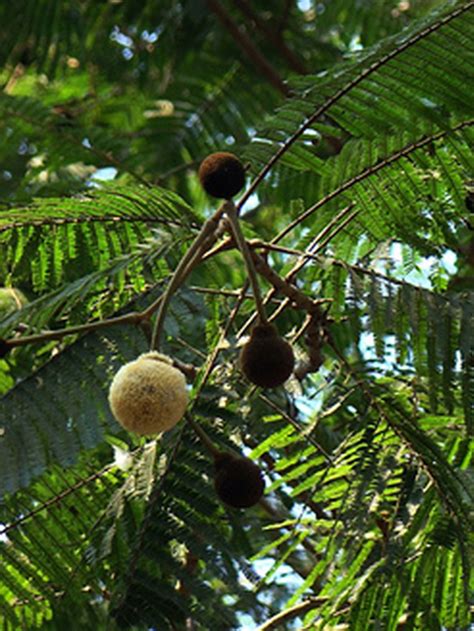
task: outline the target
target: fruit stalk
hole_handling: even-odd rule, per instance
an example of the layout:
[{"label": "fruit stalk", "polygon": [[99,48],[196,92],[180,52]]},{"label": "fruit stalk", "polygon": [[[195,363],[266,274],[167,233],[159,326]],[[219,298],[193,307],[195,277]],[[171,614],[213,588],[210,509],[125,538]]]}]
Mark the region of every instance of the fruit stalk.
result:
[{"label": "fruit stalk", "polygon": [[244,259],[253,293],[258,317],[261,324],[267,324],[268,320],[263,302],[252,256],[249,247],[241,230],[235,206],[232,201],[225,202],[225,211],[230,222],[233,235],[236,243]]},{"label": "fruit stalk", "polygon": [[204,430],[194,421],[189,413],[185,414],[185,418],[187,422],[196,434],[203,444],[204,446],[214,458],[220,453],[216,446],[213,443]]},{"label": "fruit stalk", "polygon": [[151,344],[151,350],[159,350],[161,336],[163,331],[166,314],[169,303],[173,294],[186,277],[188,272],[195,266],[190,263],[195,262],[196,258],[202,254],[202,247],[206,240],[215,230],[224,211],[225,205],[222,205],[204,224],[198,234],[186,253],[181,260],[175,270],[165,291],[162,295],[159,308],[155,322]]}]

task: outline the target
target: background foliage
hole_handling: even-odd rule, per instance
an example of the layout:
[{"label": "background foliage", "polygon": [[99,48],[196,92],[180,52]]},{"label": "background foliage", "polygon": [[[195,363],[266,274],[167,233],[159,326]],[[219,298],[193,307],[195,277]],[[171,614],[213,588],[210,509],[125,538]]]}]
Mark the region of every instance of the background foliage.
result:
[{"label": "background foliage", "polygon": [[[165,352],[198,370],[192,391],[192,414],[218,445],[251,454],[266,473],[266,500],[247,512],[228,509],[217,502],[212,486],[212,462],[186,424],[152,442],[126,434],[111,417],[107,402],[108,385],[119,365],[147,349],[147,330],[126,322],[16,347],[0,361],[0,629],[254,629],[468,629],[472,612],[474,368],[474,190],[473,157],[474,2],[429,0],[312,1],[163,0],[159,2],[23,0],[0,5],[0,284],[23,291],[27,304],[0,303],[0,337],[7,339],[91,323],[146,308],[157,297],[213,206],[197,184],[196,167],[210,151],[228,149],[247,160],[252,181],[242,204],[243,230],[274,268],[310,297],[327,299],[328,327],[320,349],[321,369],[274,391],[257,391],[242,379],[235,360],[253,317],[253,301],[242,291],[247,277],[240,255],[220,247],[199,266],[174,298],[166,325]],[[306,360],[305,315],[272,291],[267,305],[302,362]]]}]

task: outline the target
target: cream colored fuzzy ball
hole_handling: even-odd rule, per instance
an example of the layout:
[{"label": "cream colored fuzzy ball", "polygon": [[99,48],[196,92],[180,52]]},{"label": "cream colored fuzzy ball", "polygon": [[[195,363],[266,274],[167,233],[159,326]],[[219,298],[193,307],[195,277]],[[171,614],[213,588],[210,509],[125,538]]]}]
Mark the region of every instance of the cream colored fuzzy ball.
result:
[{"label": "cream colored fuzzy ball", "polygon": [[125,428],[140,435],[153,434],[169,430],[181,419],[184,414],[188,401],[185,378],[182,372],[172,366],[171,358],[153,351],[140,355],[137,359],[122,366],[116,374],[111,384],[109,392],[109,402],[113,413],[118,422]]}]

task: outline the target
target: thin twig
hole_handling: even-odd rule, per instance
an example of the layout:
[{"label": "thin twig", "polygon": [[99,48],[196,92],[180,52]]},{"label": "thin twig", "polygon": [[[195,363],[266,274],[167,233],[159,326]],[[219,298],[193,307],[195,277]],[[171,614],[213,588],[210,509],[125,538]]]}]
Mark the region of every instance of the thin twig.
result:
[{"label": "thin twig", "polygon": [[187,422],[196,434],[204,446],[214,458],[221,452],[214,444],[200,425],[193,420],[192,416],[188,413],[186,413],[185,418]]},{"label": "thin twig", "polygon": [[[289,272],[285,275],[284,280],[289,282],[292,281],[295,276],[307,263],[307,259],[300,257]],[[318,244],[320,238],[328,232],[327,227],[325,227],[311,242],[306,249],[306,252],[311,252]],[[271,320],[274,320],[289,304],[288,298],[273,312]],[[253,322],[255,318],[252,315],[244,324],[238,332],[238,337],[244,334],[247,329]],[[340,212],[337,216],[339,219],[345,216],[354,205],[351,203]],[[267,294],[264,300],[265,305],[276,293],[276,289],[271,289]],[[334,226],[336,218],[329,223]],[[279,237],[276,237],[271,243],[277,241]],[[335,231],[340,230],[336,226]]]},{"label": "thin twig", "polygon": [[273,241],[278,242],[309,217],[317,210],[338,195],[345,191],[384,168],[415,151],[440,139],[448,134],[453,133],[474,124],[474,119],[470,119],[462,122],[448,130],[444,130],[407,145],[400,150],[374,164],[347,181],[317,202],[302,213],[286,226],[277,236]]},{"label": "thin twig", "polygon": [[330,97],[313,112],[293,135],[284,142],[256,176],[243,196],[239,201],[238,209],[242,208],[275,164],[308,129],[333,105],[371,74],[425,37],[435,32],[474,6],[474,2],[472,1],[457,8],[434,24],[427,27],[414,35],[402,44],[375,61],[369,66],[362,70],[360,74]]},{"label": "thin twig", "polygon": [[[159,308],[156,319],[153,333],[151,349],[159,349],[160,340],[164,325],[164,321],[169,303],[173,294],[196,263],[201,254],[201,247],[208,237],[215,231],[224,210],[225,204],[222,204],[208,220],[203,225],[200,231],[186,253],[180,261],[169,283],[165,292],[160,299]],[[157,301],[148,308],[152,309]]]},{"label": "thin twig", "polygon": [[235,241],[244,259],[246,265],[247,271],[254,296],[255,304],[260,323],[266,324],[268,321],[262,299],[259,285],[252,255],[241,229],[234,204],[231,200],[225,203],[226,214],[230,221],[231,227]]},{"label": "thin twig", "polygon": [[245,31],[238,26],[231,16],[217,0],[206,0],[210,9],[216,16],[230,34],[241,50],[277,90],[285,96],[289,95],[290,91],[288,87],[283,81],[273,66],[258,49]]},{"label": "thin twig", "polygon": [[303,439],[307,441],[318,451],[324,456],[328,463],[332,466],[334,465],[334,460],[330,454],[302,427],[300,425],[296,419],[280,407],[264,394],[260,393],[259,398],[269,407],[276,411],[291,425],[292,425],[297,432]]},{"label": "thin twig", "polygon": [[248,284],[248,280],[244,284],[245,289],[237,299],[235,304],[227,319],[224,327],[221,332],[219,340],[210,354],[207,359],[204,370],[204,374],[199,382],[198,387],[194,401],[196,401],[200,393],[205,386],[211,374],[217,360],[219,354],[223,347],[223,344],[237,316],[244,299],[244,297]]},{"label": "thin twig", "polygon": [[330,302],[330,299],[323,299],[315,300],[308,297],[295,286],[288,281],[279,276],[271,266],[259,255],[255,251],[251,251],[251,255],[255,265],[255,269],[273,286],[275,290],[281,293],[288,298],[288,300],[294,304],[295,308],[307,311],[309,313],[320,312],[320,305],[324,303]]},{"label": "thin twig", "polygon": [[34,517],[39,513],[45,510],[50,509],[61,502],[72,493],[76,492],[86,485],[98,479],[107,472],[116,467],[115,463],[107,465],[98,471],[83,479],[81,479],[64,490],[55,495],[34,508],[29,512],[25,512],[19,517],[10,522],[6,523],[0,531],[0,536],[4,536],[11,530],[16,528],[26,521]]},{"label": "thin twig", "polygon": [[[359,212],[355,211],[345,219],[343,223],[336,227],[332,233],[328,235],[324,241],[317,244],[313,251],[316,252],[324,248],[330,240],[346,227],[346,226]],[[307,263],[307,259],[303,259],[296,264],[292,270],[286,275],[284,280],[288,282],[293,279],[297,272]],[[287,299],[281,303],[272,315],[272,318],[276,318],[282,312],[287,308],[290,303],[290,299]],[[311,245],[307,248],[311,250]],[[270,294],[267,298],[271,298]]]},{"label": "thin twig", "polygon": [[[223,297],[236,298],[240,295],[240,290],[235,290],[217,289],[208,287],[190,286],[190,290],[194,291],[197,293],[199,293]],[[253,300],[254,298],[253,294],[249,292],[250,293],[245,294],[244,299],[249,300]],[[281,298],[280,300],[274,300],[277,304],[281,302]]]},{"label": "thin twig", "polygon": [[132,312],[124,315],[86,324],[69,327],[55,331],[46,331],[40,334],[12,338],[4,341],[8,347],[12,348],[50,340],[58,340],[73,334],[90,332],[104,328],[120,324],[138,324],[142,317],[140,313],[136,312]]},{"label": "thin twig", "polygon": [[171,176],[186,170],[195,168],[200,165],[201,160],[193,160],[193,161],[182,163],[170,169],[164,173],[160,175],[155,179],[154,184],[158,186],[162,182]]},{"label": "thin twig", "polygon": [[285,58],[289,65],[296,73],[305,74],[308,72],[305,66],[300,59],[286,44],[282,36],[281,30],[276,30],[268,25],[253,9],[251,5],[245,0],[233,0],[233,4],[245,15],[246,15],[265,36],[278,50],[283,57]]},{"label": "thin twig", "polygon": [[316,598],[310,598],[284,611],[277,614],[268,620],[262,625],[259,627],[257,631],[270,631],[274,629],[279,629],[283,628],[282,625],[291,620],[298,617],[315,608],[323,605],[327,603],[327,598]]}]

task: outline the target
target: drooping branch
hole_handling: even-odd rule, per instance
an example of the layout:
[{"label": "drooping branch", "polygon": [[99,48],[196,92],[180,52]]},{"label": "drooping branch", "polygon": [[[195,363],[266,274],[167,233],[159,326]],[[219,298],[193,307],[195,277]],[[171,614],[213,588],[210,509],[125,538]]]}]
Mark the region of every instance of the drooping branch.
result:
[{"label": "drooping branch", "polygon": [[184,415],[187,422],[194,432],[198,437],[208,452],[214,457],[219,454],[219,450],[214,444],[208,436],[203,428],[199,424],[195,422],[191,415],[188,413]]},{"label": "drooping branch", "polygon": [[200,260],[203,246],[208,238],[214,233],[219,223],[221,217],[224,210],[225,204],[222,204],[215,212],[204,224],[190,247],[177,266],[164,294],[153,303],[145,312],[147,315],[154,312],[155,308],[159,304],[158,310],[152,338],[151,349],[159,349],[160,339],[164,326],[164,322],[168,306],[172,296],[178,287],[184,280],[191,270]]},{"label": "drooping branch", "polygon": [[242,208],[275,164],[308,129],[331,107],[360,83],[374,72],[421,40],[435,32],[453,20],[474,7],[474,0],[458,7],[435,23],[415,34],[402,44],[378,59],[361,71],[359,75],[345,85],[334,94],[325,100],[305,121],[295,133],[284,142],[256,176],[242,197],[239,201],[238,208]]},{"label": "drooping branch", "polygon": [[283,81],[273,66],[258,49],[244,30],[237,25],[231,16],[217,0],[206,0],[210,9],[216,16],[230,34],[241,50],[267,79],[275,89],[285,96],[289,95],[290,91],[288,87]]},{"label": "drooping branch", "polygon": [[256,270],[272,285],[276,291],[286,296],[297,309],[303,310],[309,313],[313,313],[320,312],[320,305],[331,301],[328,299],[323,299],[315,300],[308,297],[293,284],[279,276],[275,270],[264,260],[265,259],[253,250],[251,254]]},{"label": "drooping branch", "polygon": [[259,627],[257,631],[270,631],[274,629],[280,629],[285,623],[298,617],[317,607],[324,605],[328,600],[324,598],[318,598],[310,598],[284,611],[279,613],[268,620],[264,624]]},{"label": "drooping branch", "polygon": [[302,213],[291,222],[275,237],[274,242],[278,242],[309,217],[317,210],[340,194],[386,167],[419,149],[431,144],[447,135],[473,125],[474,118],[460,123],[449,130],[443,130],[439,132],[423,138],[407,145],[400,150],[381,160],[375,164],[365,169],[361,172],[341,185]]},{"label": "drooping branch", "polygon": [[260,323],[266,324],[268,321],[262,299],[259,285],[254,264],[254,259],[242,232],[235,208],[234,203],[231,201],[226,203],[226,214],[229,219],[234,239],[244,259],[249,277],[250,284],[253,292],[256,309]]},{"label": "drooping branch", "polygon": [[264,35],[279,52],[289,65],[296,73],[303,74],[307,74],[307,69],[301,60],[286,44],[282,36],[282,32],[271,27],[265,22],[246,0],[233,0],[233,4],[250,20],[254,23],[258,30],[260,30]]}]

